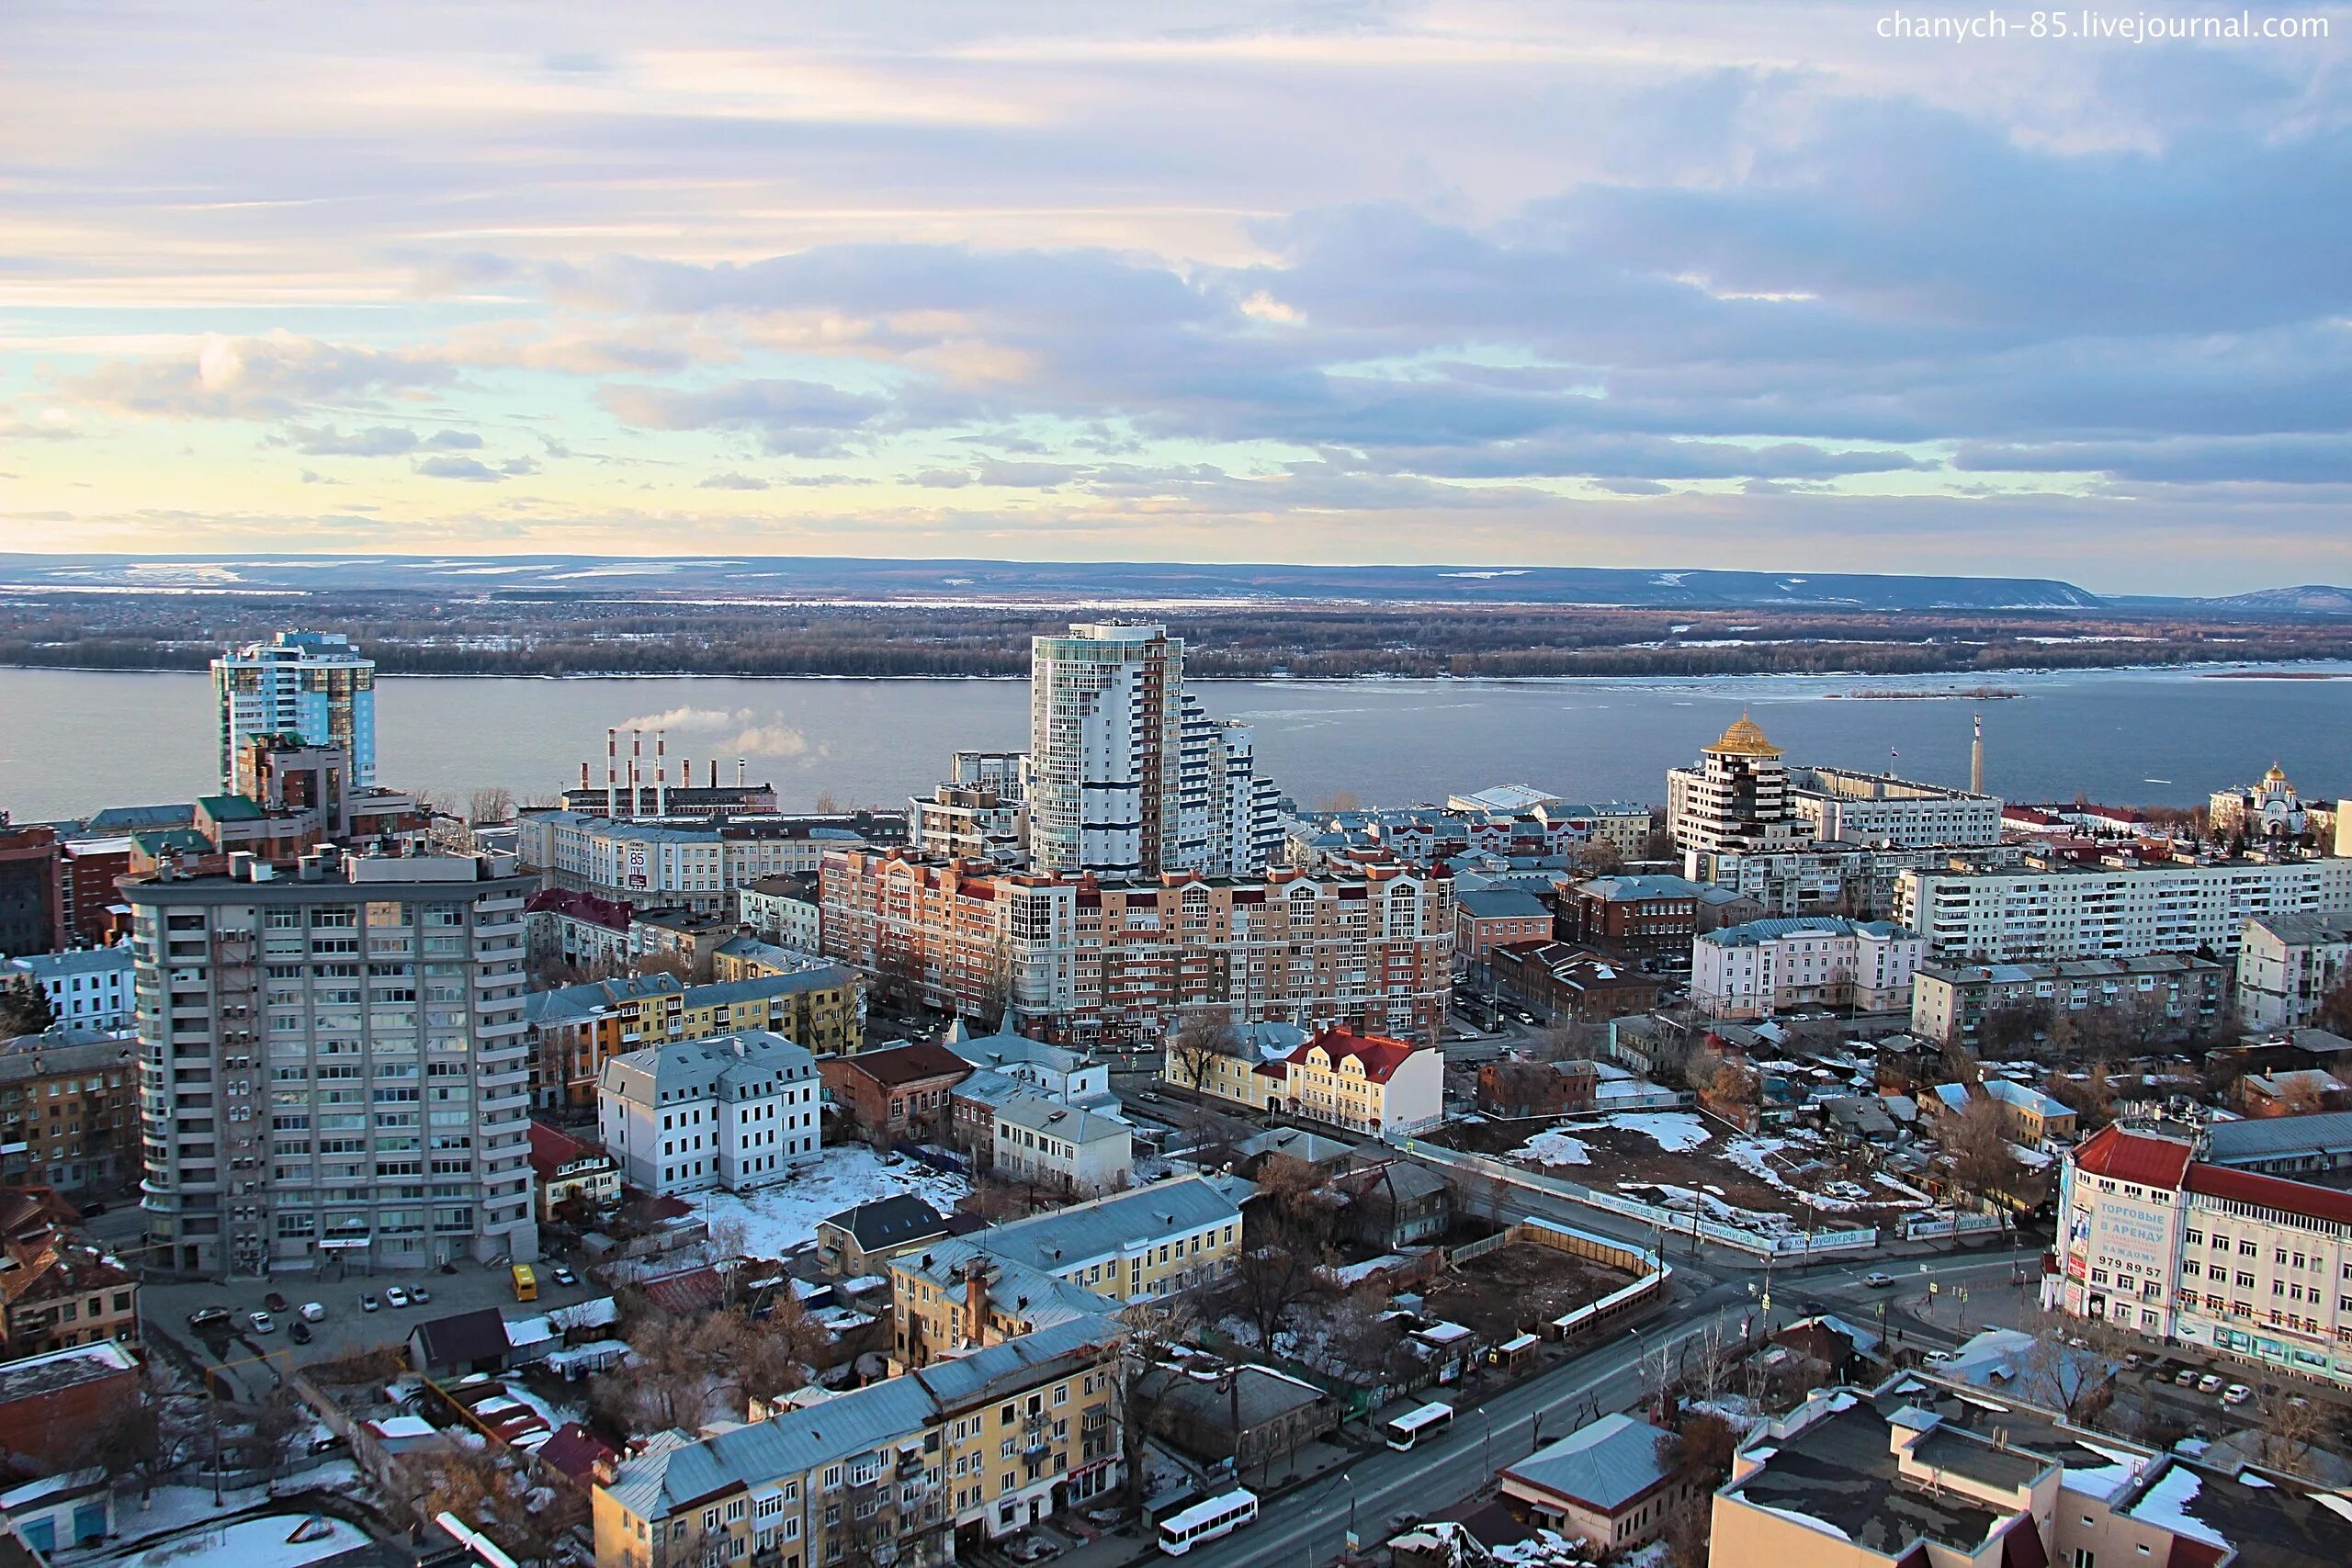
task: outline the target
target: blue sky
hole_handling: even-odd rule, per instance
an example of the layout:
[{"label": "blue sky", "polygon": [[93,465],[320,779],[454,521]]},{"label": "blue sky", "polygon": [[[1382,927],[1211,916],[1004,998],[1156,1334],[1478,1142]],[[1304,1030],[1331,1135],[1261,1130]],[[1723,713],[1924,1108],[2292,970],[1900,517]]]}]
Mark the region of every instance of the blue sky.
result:
[{"label": "blue sky", "polygon": [[17,0],[0,32],[0,549],[740,552],[1756,567],[2051,574],[2108,591],[2201,592],[2352,578],[2352,130],[2345,6],[2256,8],[2325,22],[2328,38],[2279,40],[1888,39],[1886,5],[1566,0],[1552,5],[1104,4],[149,6]]}]

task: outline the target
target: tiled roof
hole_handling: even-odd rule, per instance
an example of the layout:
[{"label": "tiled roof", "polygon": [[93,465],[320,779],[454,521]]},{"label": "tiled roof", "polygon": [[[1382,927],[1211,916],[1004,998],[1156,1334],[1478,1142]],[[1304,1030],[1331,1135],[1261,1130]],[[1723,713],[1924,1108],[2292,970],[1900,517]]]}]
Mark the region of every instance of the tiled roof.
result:
[{"label": "tiled roof", "polygon": [[2077,1149],[2074,1157],[2077,1170],[2124,1181],[2170,1190],[2179,1190],[2191,1162],[2192,1150],[2187,1143],[2128,1132],[2117,1124],[2098,1131]]},{"label": "tiled roof", "polygon": [[1400,1066],[1420,1047],[1385,1037],[1359,1035],[1343,1028],[1320,1032],[1291,1053],[1288,1060],[1295,1066],[1306,1066],[1309,1054],[1319,1048],[1329,1054],[1334,1066],[1350,1058],[1361,1063],[1365,1078],[1385,1084]]}]

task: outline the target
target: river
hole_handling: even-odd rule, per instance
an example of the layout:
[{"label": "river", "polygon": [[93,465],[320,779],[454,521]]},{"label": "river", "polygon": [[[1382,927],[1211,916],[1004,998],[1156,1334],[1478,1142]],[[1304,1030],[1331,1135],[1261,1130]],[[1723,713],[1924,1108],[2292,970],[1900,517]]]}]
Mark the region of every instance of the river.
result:
[{"label": "river", "polygon": [[[1576,799],[1662,800],[1664,769],[1686,761],[1746,708],[1794,761],[1871,768],[1956,785],[1967,782],[1971,713],[1984,715],[1988,789],[2014,800],[2091,797],[2123,804],[2197,804],[2214,787],[2251,781],[2278,760],[2306,795],[2327,799],[2352,786],[2352,666],[2302,665],[2242,679],[2154,669],[1999,676],[2009,699],[1864,700],[1863,692],[1966,691],[1977,677],[1771,676],[1595,681],[1200,682],[1210,712],[1253,722],[1261,765],[1300,802],[1410,803],[1500,783],[1528,783]],[[504,784],[520,799],[551,796],[593,759],[598,784],[606,726],[667,728],[671,753],[731,779],[739,754],[795,808],[829,795],[841,804],[897,803],[937,781],[955,748],[1015,749],[1026,742],[1027,684],[1015,681],[674,678],[561,680],[387,677],[379,683],[380,782],[459,799],[475,786]],[[214,718],[205,675],[0,669],[0,805],[20,821],[85,816],[104,806],[187,800],[214,787]]]}]

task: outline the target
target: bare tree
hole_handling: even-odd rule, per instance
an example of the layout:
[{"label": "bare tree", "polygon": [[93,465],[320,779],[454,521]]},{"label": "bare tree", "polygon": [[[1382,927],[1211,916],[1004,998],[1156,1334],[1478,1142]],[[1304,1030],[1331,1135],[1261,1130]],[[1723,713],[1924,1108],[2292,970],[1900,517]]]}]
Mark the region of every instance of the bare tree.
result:
[{"label": "bare tree", "polygon": [[1205,1010],[1188,1014],[1169,1040],[1166,1052],[1178,1075],[1197,1092],[1204,1089],[1205,1080],[1222,1058],[1238,1057],[1242,1053],[1241,1036],[1228,1017],[1222,1012]]},{"label": "bare tree", "polygon": [[1938,1124],[1938,1136],[1951,1165],[1954,1183],[1981,1199],[2010,1194],[2023,1168],[2009,1140],[2002,1106],[1989,1098],[1972,1099],[1960,1111],[1949,1113]]},{"label": "bare tree", "polygon": [[468,824],[474,826],[497,825],[510,821],[514,815],[514,797],[511,790],[502,784],[474,789],[469,795],[467,816]]},{"label": "bare tree", "polygon": [[1574,852],[1573,863],[1577,875],[1594,877],[1613,874],[1623,869],[1623,858],[1615,846],[1604,839],[1593,838],[1579,843]]},{"label": "bare tree", "polygon": [[1531,1055],[1541,1060],[1553,1062],[1593,1060],[1606,1038],[1606,1025],[1577,1019],[1555,1022],[1539,1036],[1531,1047]]},{"label": "bare tree", "polygon": [[2269,1384],[2259,1389],[2255,1403],[2260,1460],[2264,1466],[2307,1478],[2314,1473],[2313,1451],[2323,1436],[2324,1424],[2319,1405],[2308,1397],[2293,1394]]},{"label": "bare tree", "polygon": [[281,1384],[266,1397],[253,1414],[251,1427],[257,1458],[262,1463],[273,1486],[286,1463],[295,1438],[311,1426],[311,1416],[306,1404],[288,1388]]},{"label": "bare tree", "polygon": [[2020,1359],[2016,1387],[2028,1402],[2059,1411],[2076,1424],[2090,1425],[2113,1397],[2112,1369],[2103,1349],[2113,1342],[2110,1331],[2093,1320],[2078,1320],[2055,1313],[2044,1313],[2031,1329],[2033,1340]]}]

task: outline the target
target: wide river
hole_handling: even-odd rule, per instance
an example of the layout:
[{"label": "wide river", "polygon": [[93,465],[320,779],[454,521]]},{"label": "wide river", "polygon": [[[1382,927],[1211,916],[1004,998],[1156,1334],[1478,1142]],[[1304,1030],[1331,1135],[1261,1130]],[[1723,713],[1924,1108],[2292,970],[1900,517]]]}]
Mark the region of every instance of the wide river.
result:
[{"label": "wide river", "polygon": [[[1664,769],[1688,761],[1746,708],[1796,761],[1876,769],[1952,784],[1967,782],[1971,713],[1984,715],[1988,789],[2016,801],[2090,796],[2115,803],[2192,804],[2216,786],[2253,780],[2276,759],[2307,795],[2331,799],[2352,786],[2352,666],[2301,665],[2288,672],[2121,671],[1999,677],[2011,699],[1864,700],[1858,692],[1962,692],[1981,684],[1975,677],[1786,677],[1546,681],[1216,682],[1199,685],[1210,712],[1253,722],[1261,764],[1300,802],[1412,803],[1500,783],[1527,783],[1577,799],[1662,800]],[[667,728],[671,753],[731,779],[739,754],[795,808],[828,794],[842,805],[899,803],[939,779],[953,749],[1015,749],[1026,742],[1028,686],[1022,681],[386,678],[379,685],[380,782],[461,799],[473,787],[503,784],[519,799],[544,798],[578,780],[581,761],[593,759],[600,784],[605,727]],[[214,787],[215,723],[205,675],[0,669],[0,805],[20,821],[85,816],[107,805],[186,801]]]}]

